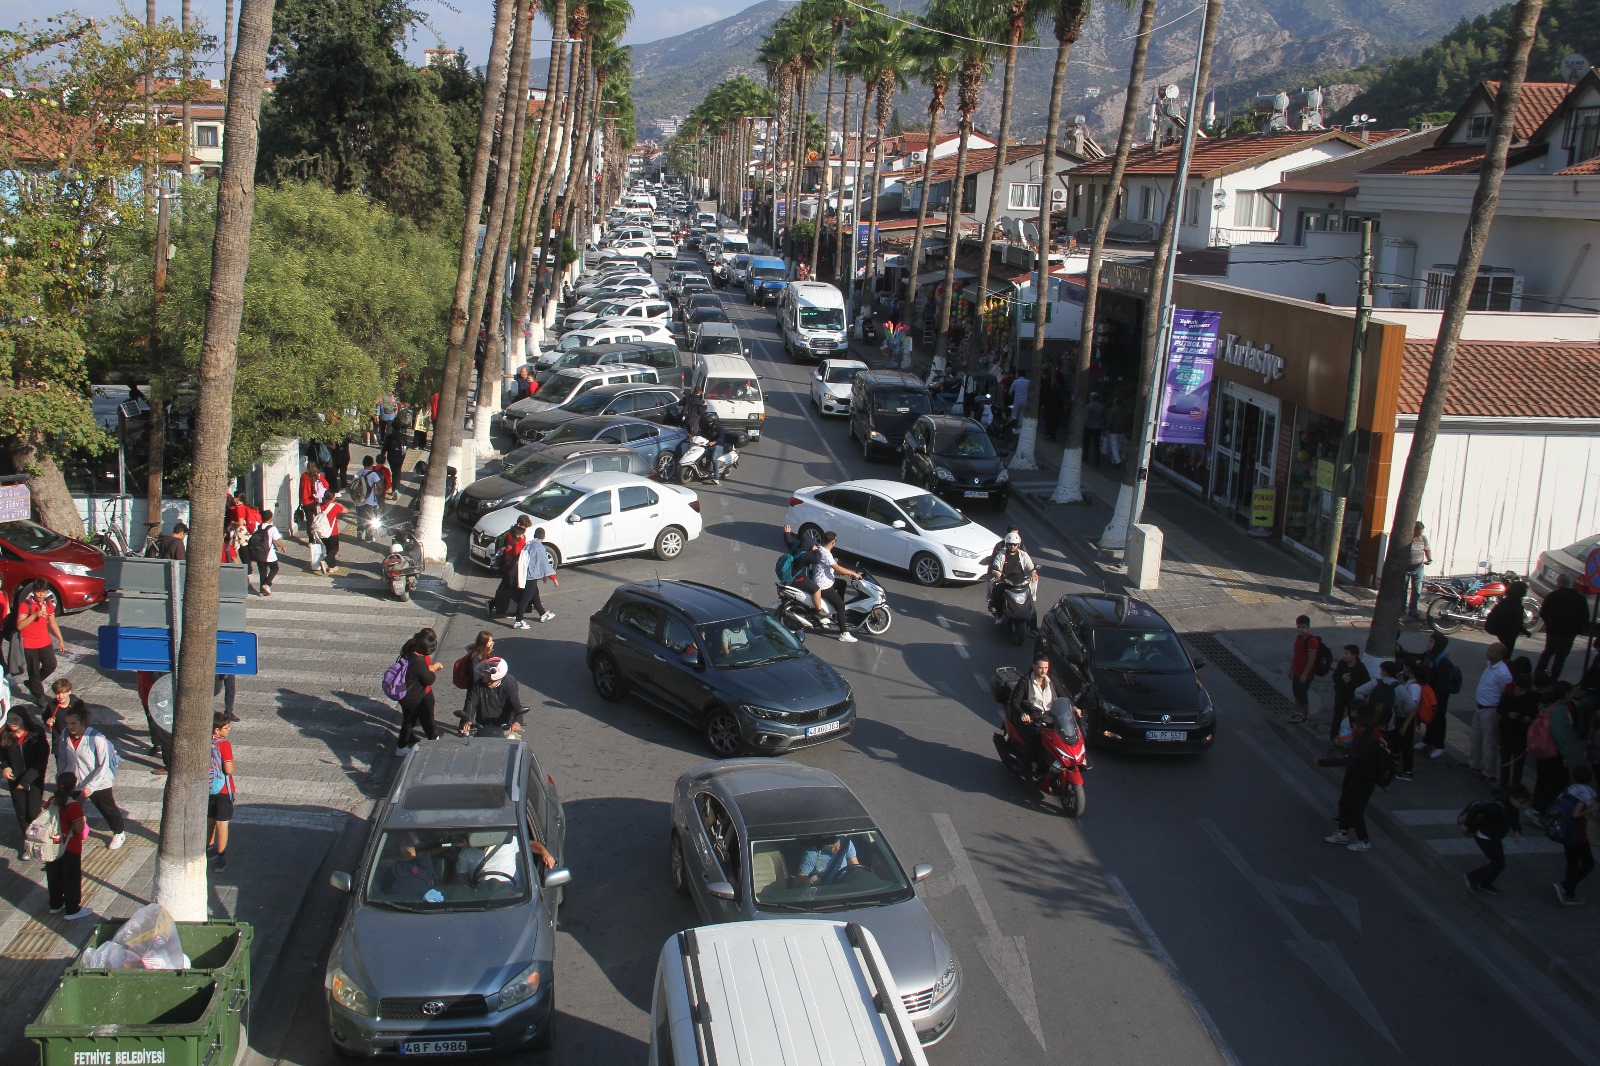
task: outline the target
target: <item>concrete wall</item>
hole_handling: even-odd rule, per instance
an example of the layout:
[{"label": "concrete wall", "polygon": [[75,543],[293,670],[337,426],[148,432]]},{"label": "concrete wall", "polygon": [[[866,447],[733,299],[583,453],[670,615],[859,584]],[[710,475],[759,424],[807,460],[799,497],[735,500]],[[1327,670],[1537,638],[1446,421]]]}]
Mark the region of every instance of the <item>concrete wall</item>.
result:
[{"label": "concrete wall", "polygon": [[1313,232],[1306,234],[1305,246],[1270,243],[1236,245],[1230,249],[1227,280],[1229,284],[1302,300],[1315,301],[1321,296],[1334,305],[1353,306],[1357,292],[1358,272],[1356,263],[1350,259],[1332,262],[1306,262],[1297,260],[1333,257],[1354,257],[1359,255],[1360,234]]},{"label": "concrete wall", "polygon": [[[1429,573],[1468,574],[1483,561],[1527,575],[1543,550],[1563,547],[1600,529],[1600,425],[1535,424],[1499,428],[1447,423],[1437,441],[1419,516],[1426,526],[1436,561]],[[1395,491],[1414,436],[1410,427],[1396,433],[1394,451]],[[1391,495],[1383,528],[1392,528],[1395,501]]]}]

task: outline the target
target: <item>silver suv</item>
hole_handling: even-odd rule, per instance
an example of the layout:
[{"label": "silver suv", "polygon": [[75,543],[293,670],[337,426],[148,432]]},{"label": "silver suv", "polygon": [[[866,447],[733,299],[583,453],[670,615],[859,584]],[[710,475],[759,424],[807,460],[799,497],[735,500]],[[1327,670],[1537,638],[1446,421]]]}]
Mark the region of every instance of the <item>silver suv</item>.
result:
[{"label": "silver suv", "polygon": [[374,817],[371,835],[356,873],[335,872],[331,883],[352,897],[325,971],[330,1035],[337,1050],[349,1056],[463,1054],[548,1046],[554,1012],[555,923],[563,885],[572,879],[562,863],[565,826],[559,795],[530,750],[518,739],[445,737],[423,745],[407,758]]}]

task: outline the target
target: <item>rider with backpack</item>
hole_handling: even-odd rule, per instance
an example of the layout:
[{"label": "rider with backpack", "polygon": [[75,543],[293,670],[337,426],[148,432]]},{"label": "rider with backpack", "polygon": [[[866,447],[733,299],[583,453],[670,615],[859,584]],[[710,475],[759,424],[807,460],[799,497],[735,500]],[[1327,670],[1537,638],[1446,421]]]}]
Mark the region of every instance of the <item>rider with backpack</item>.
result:
[{"label": "rider with backpack", "polygon": [[1317,676],[1326,676],[1332,669],[1332,654],[1325,642],[1311,633],[1309,616],[1301,615],[1296,618],[1297,635],[1294,642],[1290,674],[1292,683],[1295,706],[1293,721],[1303,722],[1309,719],[1309,694],[1312,683]]}]

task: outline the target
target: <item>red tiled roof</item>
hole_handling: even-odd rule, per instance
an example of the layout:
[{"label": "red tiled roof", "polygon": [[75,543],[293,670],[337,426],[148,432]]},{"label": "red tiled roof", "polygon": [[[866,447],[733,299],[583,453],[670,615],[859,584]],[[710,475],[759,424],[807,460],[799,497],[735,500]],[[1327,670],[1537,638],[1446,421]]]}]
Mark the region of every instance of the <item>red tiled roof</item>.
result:
[{"label": "red tiled roof", "polygon": [[1600,175],[1600,154],[1587,160],[1556,172],[1559,175]]},{"label": "red tiled roof", "polygon": [[1323,181],[1304,179],[1289,179],[1261,190],[1267,193],[1293,193],[1322,194],[1338,196],[1349,196],[1358,194],[1359,188],[1358,183],[1347,180],[1333,180]]},{"label": "red tiled roof", "polygon": [[[1479,172],[1486,148],[1480,144],[1446,145],[1428,148],[1383,162],[1363,171],[1362,174],[1446,175],[1475,174]],[[1544,153],[1547,147],[1544,143],[1511,148],[1508,153],[1508,165],[1514,165]]]},{"label": "red tiled roof", "polygon": [[[1270,134],[1259,134],[1199,140],[1194,145],[1190,168],[1191,176],[1209,178],[1288,154],[1313,144],[1335,140],[1356,148],[1364,147],[1358,139],[1341,131],[1310,131]],[[1173,145],[1157,150],[1147,146],[1133,151],[1129,157],[1126,175],[1176,175],[1181,146]],[[1114,161],[1110,156],[1075,168],[1074,176],[1109,176]]]},{"label": "red tiled roof", "polygon": [[[1524,82],[1515,120],[1514,136],[1517,141],[1526,141],[1562,103],[1571,89],[1566,83]],[[1497,96],[1500,81],[1485,81],[1484,85],[1491,99]]]},{"label": "red tiled roof", "polygon": [[[1545,344],[1472,342],[1459,344],[1444,412],[1446,416],[1491,418],[1600,418],[1600,344]],[[1407,341],[1401,374],[1397,410],[1405,415],[1420,412],[1435,341]]]},{"label": "red tiled roof", "polygon": [[[972,175],[988,171],[995,167],[998,153],[997,148],[974,148],[968,150],[965,174]],[[956,170],[958,152],[934,160],[931,179],[933,183],[952,179]],[[1043,153],[1043,144],[1013,144],[1008,147],[1006,161],[1008,167],[1015,163]],[[1058,148],[1058,153],[1067,154],[1065,148]]]}]

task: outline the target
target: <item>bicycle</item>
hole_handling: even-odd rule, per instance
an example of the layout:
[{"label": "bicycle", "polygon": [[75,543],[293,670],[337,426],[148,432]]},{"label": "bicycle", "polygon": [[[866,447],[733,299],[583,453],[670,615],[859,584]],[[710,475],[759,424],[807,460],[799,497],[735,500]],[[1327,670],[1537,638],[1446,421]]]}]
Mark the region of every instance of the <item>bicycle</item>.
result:
[{"label": "bicycle", "polygon": [[152,525],[141,551],[135,552],[128,543],[126,536],[118,524],[111,522],[90,539],[90,545],[109,555],[153,557],[159,556],[161,551],[160,538],[156,531],[160,527]]}]

